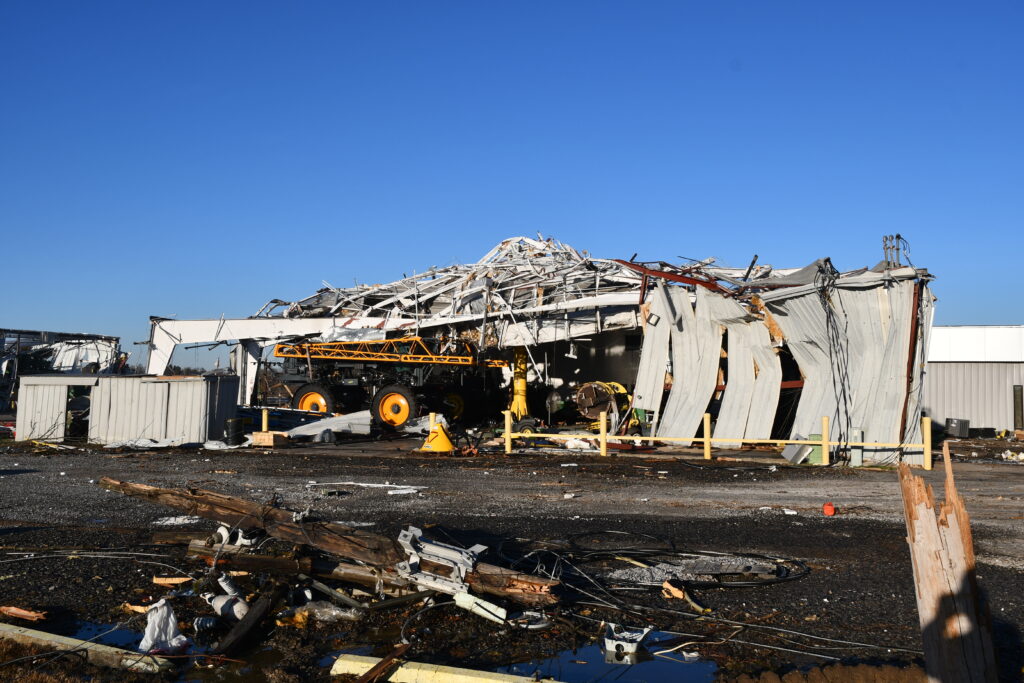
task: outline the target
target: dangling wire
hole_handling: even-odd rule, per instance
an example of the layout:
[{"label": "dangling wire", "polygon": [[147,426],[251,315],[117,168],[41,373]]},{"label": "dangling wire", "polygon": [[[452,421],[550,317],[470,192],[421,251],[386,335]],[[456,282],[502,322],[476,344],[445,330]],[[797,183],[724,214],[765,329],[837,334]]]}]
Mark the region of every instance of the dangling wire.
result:
[{"label": "dangling wire", "polygon": [[[840,274],[829,259],[825,259],[819,267],[815,280],[818,295],[826,320],[826,334],[833,388],[836,404],[833,420],[838,429],[838,450],[844,460],[849,458],[847,445],[850,440],[852,403],[850,390],[848,335],[848,317],[836,284]],[[837,304],[842,312],[842,322],[836,311]],[[839,461],[838,457],[831,462]]]}]

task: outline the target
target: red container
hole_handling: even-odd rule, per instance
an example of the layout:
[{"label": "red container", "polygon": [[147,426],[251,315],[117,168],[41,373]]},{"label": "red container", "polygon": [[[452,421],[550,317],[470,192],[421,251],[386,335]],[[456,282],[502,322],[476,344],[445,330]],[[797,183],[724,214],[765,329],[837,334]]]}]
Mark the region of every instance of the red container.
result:
[{"label": "red container", "polygon": [[823,514],[826,516],[834,516],[836,512],[836,508],[832,502],[826,502],[822,508]]}]

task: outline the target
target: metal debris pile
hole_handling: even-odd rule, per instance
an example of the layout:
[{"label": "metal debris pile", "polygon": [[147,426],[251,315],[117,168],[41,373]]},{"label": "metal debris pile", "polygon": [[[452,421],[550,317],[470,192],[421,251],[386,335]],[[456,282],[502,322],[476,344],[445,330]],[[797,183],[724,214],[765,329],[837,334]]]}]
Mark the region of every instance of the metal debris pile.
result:
[{"label": "metal debris pile", "polygon": [[[400,666],[421,667],[410,659],[434,656],[448,647],[446,631],[458,622],[492,635],[549,631],[538,643],[561,649],[578,648],[579,637],[599,646],[608,665],[631,665],[653,657],[681,663],[696,662],[722,644],[798,652],[829,662],[841,654],[899,648],[831,639],[788,629],[720,617],[695,591],[714,588],[757,588],[804,578],[810,571],[802,562],[783,558],[680,550],[656,537],[610,531],[577,534],[565,540],[544,543],[510,537],[494,545],[467,544],[444,530],[444,542],[411,525],[393,538],[340,523],[317,520],[312,510],[288,510],[277,499],[265,504],[200,489],[169,489],[103,478],[99,486],[176,509],[178,513],[215,520],[221,525],[213,534],[198,537],[188,532],[159,532],[179,536],[200,568],[188,570],[155,559],[161,556],[127,550],[66,553],[159,565],[176,573],[152,578],[166,593],[145,604],[124,604],[130,617],[118,626],[145,630],[136,652],[0,623],[1,637],[51,647],[50,660],[76,651],[96,665],[152,672],[179,670],[186,666],[227,667],[240,663],[275,628],[305,628],[309,623],[355,622],[392,615],[401,623],[395,648],[380,660],[344,654],[336,658],[333,673],[374,670],[380,675]],[[12,606],[0,611],[13,619],[45,622],[46,614]],[[185,625],[174,611],[201,614]],[[488,564],[486,557],[499,558],[503,565]],[[457,620],[471,618],[476,626]]]}]

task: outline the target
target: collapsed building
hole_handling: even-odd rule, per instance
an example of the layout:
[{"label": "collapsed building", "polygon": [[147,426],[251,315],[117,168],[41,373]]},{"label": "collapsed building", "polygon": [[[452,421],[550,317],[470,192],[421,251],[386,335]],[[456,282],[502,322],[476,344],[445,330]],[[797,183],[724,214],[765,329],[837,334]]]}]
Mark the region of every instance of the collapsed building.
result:
[{"label": "collapsed building", "polygon": [[[518,237],[504,240],[475,263],[433,268],[388,284],[326,287],[299,301],[271,300],[250,318],[209,320],[151,319],[149,374],[163,373],[177,344],[234,343],[232,366],[239,377],[239,403],[258,404],[257,375],[286,344],[307,343],[291,355],[313,364],[309,344],[348,349],[344,358],[378,359],[384,343],[414,339],[466,342],[476,355],[465,363],[504,354],[514,360],[503,371],[506,395],[518,368],[532,386],[532,406],[512,404],[517,416],[555,411],[583,385],[597,381],[628,390],[630,422],[649,435],[691,438],[700,435],[705,412],[714,416],[713,438],[803,438],[815,432],[823,416],[831,418],[834,440],[892,444],[919,443],[923,370],[934,304],[928,271],[906,264],[896,239],[884,238],[884,259],[874,267],[840,273],[827,257],[798,269],[779,269],[753,262],[745,269],[717,267],[713,259],[685,264],[597,258],[558,241]],[[920,461],[921,451],[888,447],[865,450],[866,459]],[[392,359],[414,361],[408,347]]]},{"label": "collapsed building", "polygon": [[0,412],[4,412],[15,404],[20,377],[51,373],[105,374],[120,371],[129,356],[121,352],[118,337],[90,334],[32,330],[0,329]]}]

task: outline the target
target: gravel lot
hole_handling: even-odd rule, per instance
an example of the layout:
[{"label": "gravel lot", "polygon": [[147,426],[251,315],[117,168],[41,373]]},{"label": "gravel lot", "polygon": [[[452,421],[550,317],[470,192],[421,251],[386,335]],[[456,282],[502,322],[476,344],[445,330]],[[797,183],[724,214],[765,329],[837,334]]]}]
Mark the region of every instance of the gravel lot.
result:
[{"label": "gravel lot", "polygon": [[[311,508],[319,519],[361,524],[371,531],[392,535],[408,524],[428,528],[437,536],[496,547],[503,541],[564,541],[575,534],[608,530],[652,535],[679,548],[764,554],[801,560],[813,570],[803,580],[758,588],[697,590],[698,599],[726,618],[774,625],[822,636],[915,650],[920,648],[910,564],[895,471],[791,468],[776,456],[748,456],[707,464],[689,454],[649,453],[603,458],[577,453],[449,458],[409,453],[419,441],[369,441],[262,451],[113,452],[100,450],[54,451],[18,445],[0,446],[0,552],[73,547],[149,547],[154,529],[189,529],[199,538],[216,526],[210,521],[164,528],[153,523],[177,512],[101,489],[94,483],[102,476],[167,487],[196,486],[265,502],[277,494],[291,510]],[[972,515],[981,584],[990,601],[1005,678],[1020,672],[1020,635],[1024,617],[1024,522],[1024,467],[1011,464],[956,463],[956,478]],[[0,569],[0,603],[50,612],[46,629],[69,632],[79,620],[115,624],[120,604],[156,598],[149,576],[170,570],[120,561],[85,557],[21,560]],[[320,660],[328,653],[360,641],[380,654],[395,644],[394,623],[379,623],[343,632],[314,626],[298,635],[278,627],[262,647],[287,652],[266,667],[255,663],[267,656],[252,652],[237,677],[248,680],[307,680],[326,676]],[[432,631],[444,639],[429,648],[421,642],[417,658],[482,667],[499,666],[517,656],[499,647],[500,635],[468,619],[446,615]],[[810,665],[820,658],[732,644],[701,651],[719,663],[723,677],[744,671]],[[388,495],[386,490],[333,482],[390,483],[425,487],[418,494]],[[197,566],[180,547],[161,546],[165,562],[192,572]],[[539,656],[566,646],[522,640],[511,649]],[[880,650],[840,655],[910,662],[913,654]],[[654,625],[666,631],[688,624],[664,614]],[[828,519],[820,512],[823,502],[833,502],[840,513]],[[941,471],[924,474],[940,493]],[[465,643],[484,643],[481,653]],[[596,609],[593,618],[612,618]],[[400,625],[409,612],[394,615]]]}]

